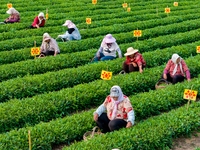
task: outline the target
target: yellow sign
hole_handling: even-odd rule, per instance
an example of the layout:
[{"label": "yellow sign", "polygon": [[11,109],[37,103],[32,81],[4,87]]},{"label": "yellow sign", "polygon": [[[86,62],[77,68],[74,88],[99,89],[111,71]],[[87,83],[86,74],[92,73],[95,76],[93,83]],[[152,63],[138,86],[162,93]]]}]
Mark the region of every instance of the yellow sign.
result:
[{"label": "yellow sign", "polygon": [[198,53],[200,53],[200,46],[197,46],[196,51]]},{"label": "yellow sign", "polygon": [[48,19],[48,13],[46,13],[46,19]]},{"label": "yellow sign", "polygon": [[32,48],[31,49],[31,56],[35,56],[40,54],[40,48],[38,47],[34,47]]},{"label": "yellow sign", "polygon": [[197,92],[198,91],[186,89],[185,88],[183,98],[189,100],[194,100],[195,101],[196,100]]},{"label": "yellow sign", "polygon": [[8,3],[7,6],[9,9],[12,8],[12,3]]},{"label": "yellow sign", "polygon": [[127,8],[128,4],[127,3],[123,3],[122,6],[123,8]]},{"label": "yellow sign", "polygon": [[134,37],[141,37],[142,35],[142,30],[134,30]]},{"label": "yellow sign", "polygon": [[178,6],[178,2],[174,2],[174,6]]},{"label": "yellow sign", "polygon": [[111,80],[112,74],[112,72],[107,72],[109,71],[102,70],[101,75],[101,79],[106,80]]},{"label": "yellow sign", "polygon": [[87,24],[91,24],[91,18],[86,18],[86,22]]},{"label": "yellow sign", "polygon": [[170,13],[170,8],[165,8],[165,13]]},{"label": "yellow sign", "polygon": [[131,10],[131,8],[129,6],[127,9],[127,12],[130,12]]},{"label": "yellow sign", "polygon": [[95,4],[93,5],[97,4],[97,0],[92,0],[92,4]]}]

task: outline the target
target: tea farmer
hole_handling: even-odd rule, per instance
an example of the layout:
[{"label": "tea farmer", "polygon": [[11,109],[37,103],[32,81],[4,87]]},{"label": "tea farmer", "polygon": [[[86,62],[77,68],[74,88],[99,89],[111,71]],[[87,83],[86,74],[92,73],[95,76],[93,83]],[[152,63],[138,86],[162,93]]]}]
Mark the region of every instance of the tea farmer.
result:
[{"label": "tea farmer", "polygon": [[123,94],[121,89],[119,86],[115,85],[110,90],[110,95],[108,95],[103,103],[104,104],[101,104],[93,114],[94,121],[96,122],[97,126],[101,129],[103,133],[112,131],[117,130],[118,130],[121,128],[128,128],[134,125],[135,117],[133,108],[129,99],[126,95]]},{"label": "tea farmer", "polygon": [[95,62],[100,61],[111,60],[116,59],[116,52],[118,53],[118,57],[121,58],[122,58],[122,53],[117,43],[116,44],[116,40],[111,34],[107,34],[102,41],[102,42],[99,49],[96,54],[93,60]]},{"label": "tea farmer", "polygon": [[145,68],[146,64],[146,63],[141,53],[138,52],[138,50],[133,48],[134,47],[130,47],[126,50],[128,51],[123,55],[126,56],[126,60],[123,62],[123,66],[122,67],[124,72],[127,73],[135,71],[140,71],[138,72],[142,73],[144,68]]},{"label": "tea farmer", "polygon": [[187,78],[188,81],[192,80],[190,78],[190,72],[184,60],[177,54],[173,54],[171,58],[166,65],[166,66],[163,73],[162,78],[165,79],[173,84],[177,84],[175,83],[184,81],[185,78]]},{"label": "tea farmer", "polygon": [[60,53],[60,51],[57,43],[55,39],[51,38],[51,37],[48,33],[44,33],[43,35],[43,39],[42,44],[40,48],[40,55],[39,57],[47,56],[49,55],[53,55],[55,56]]},{"label": "tea farmer", "polygon": [[80,40],[81,38],[80,32],[79,31],[75,24],[71,21],[70,20],[66,20],[64,24],[63,25],[64,27],[65,25],[68,29],[65,34],[62,35],[58,35],[58,38],[60,38],[64,40],[65,41],[76,40]]},{"label": "tea farmer", "polygon": [[32,28],[37,28],[44,27],[45,23],[46,19],[45,21],[44,13],[42,12],[40,12],[38,16],[35,17],[33,22],[31,26],[29,27]]},{"label": "tea farmer", "polygon": [[10,15],[4,22],[5,23],[13,23],[21,21],[20,20],[20,14],[15,8],[11,7],[9,10],[8,9],[6,13]]}]

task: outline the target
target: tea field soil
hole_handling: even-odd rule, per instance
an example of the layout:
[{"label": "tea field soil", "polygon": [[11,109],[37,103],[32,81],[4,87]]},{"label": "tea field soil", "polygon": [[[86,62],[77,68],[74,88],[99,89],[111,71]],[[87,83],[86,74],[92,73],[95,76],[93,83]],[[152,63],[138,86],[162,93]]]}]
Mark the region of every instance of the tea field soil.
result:
[{"label": "tea field soil", "polygon": [[200,131],[196,132],[194,132],[191,137],[182,137],[178,138],[173,141],[173,146],[171,150],[197,150],[195,149],[200,148]]},{"label": "tea field soil", "polygon": [[[197,150],[195,149],[200,148],[200,130],[195,132],[194,132],[191,137],[181,137],[174,140],[173,141],[173,145],[171,150]],[[52,150],[63,150],[61,149],[65,146],[63,143],[62,145],[58,145],[53,147]]]}]

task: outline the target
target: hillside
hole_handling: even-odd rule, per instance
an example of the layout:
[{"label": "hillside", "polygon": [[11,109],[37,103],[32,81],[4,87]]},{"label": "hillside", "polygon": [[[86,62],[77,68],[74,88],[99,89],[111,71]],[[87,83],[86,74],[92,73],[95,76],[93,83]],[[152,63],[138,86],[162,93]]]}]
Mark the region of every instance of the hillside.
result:
[{"label": "hillside", "polygon": [[[6,12],[8,2],[20,12],[20,22],[9,24],[0,24],[0,146],[0,150],[23,150],[27,149],[38,150],[69,150],[87,150],[91,149],[98,150],[117,148],[125,150],[129,149],[160,150],[198,149],[199,145],[200,109],[199,97],[200,89],[200,56],[197,52],[197,46],[200,46],[200,8],[199,0],[181,0],[176,7],[173,0],[140,0],[136,1],[126,0],[118,0],[112,1],[98,0],[96,4],[92,4],[92,0],[41,0],[33,1],[15,0],[8,1],[0,0],[0,17],[2,22],[9,16]],[[87,142],[82,140],[83,134],[94,127],[93,112],[105,99],[113,85],[119,85],[122,89],[123,93],[129,97],[134,108],[136,116],[136,124],[131,128],[125,129],[95,137]],[[42,58],[31,56],[31,48],[41,46],[43,34],[47,32],[52,38],[56,39],[58,35],[66,33],[67,28],[62,26],[67,19],[75,23],[81,34],[81,40],[63,42],[57,38],[60,53],[56,56],[49,56]],[[184,59],[190,70],[192,78],[190,82],[186,81],[174,85],[170,85],[163,89],[156,90],[155,85],[162,73],[168,61],[175,52]],[[103,61],[96,63],[90,63],[99,48],[103,38],[107,34],[113,34],[122,52],[122,58],[117,58],[111,61]],[[124,55],[129,47],[134,47],[142,54],[147,64],[143,73],[135,72],[127,74],[118,74],[122,69],[122,64],[125,59]],[[48,13],[48,18],[44,27],[37,29],[29,28],[35,17],[41,12]],[[188,107],[188,100],[183,99],[184,89],[197,90],[197,101],[192,101]],[[113,73],[111,80],[104,80],[100,78],[102,69]],[[134,30],[141,30],[142,34],[138,37],[134,36]],[[199,136],[188,139],[192,132]],[[86,24],[86,18],[91,18],[91,24]],[[126,2],[128,7],[123,7]],[[164,12],[170,9],[170,13]]]}]

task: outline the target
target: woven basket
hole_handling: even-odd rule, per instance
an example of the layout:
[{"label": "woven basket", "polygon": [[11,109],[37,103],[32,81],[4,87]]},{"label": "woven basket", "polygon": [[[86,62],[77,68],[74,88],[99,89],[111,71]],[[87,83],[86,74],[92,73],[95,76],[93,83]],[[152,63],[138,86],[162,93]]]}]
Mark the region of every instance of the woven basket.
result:
[{"label": "woven basket", "polygon": [[156,84],[155,87],[156,89],[160,89],[164,88],[170,84],[171,84],[171,83],[164,79],[160,79]]},{"label": "woven basket", "polygon": [[95,134],[102,134],[99,127],[97,126],[96,126],[91,130],[93,131],[88,131],[84,133],[83,138],[85,141],[94,137]]}]

